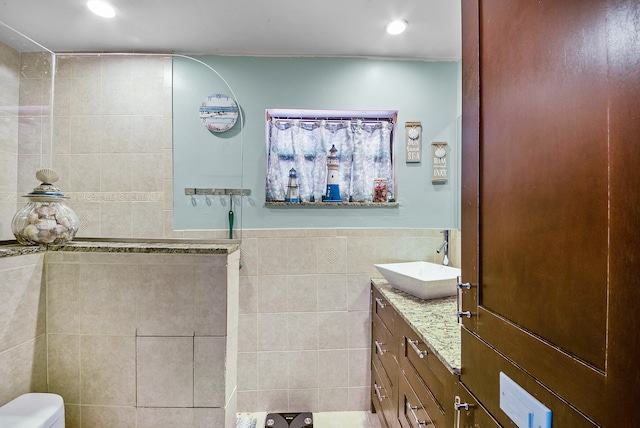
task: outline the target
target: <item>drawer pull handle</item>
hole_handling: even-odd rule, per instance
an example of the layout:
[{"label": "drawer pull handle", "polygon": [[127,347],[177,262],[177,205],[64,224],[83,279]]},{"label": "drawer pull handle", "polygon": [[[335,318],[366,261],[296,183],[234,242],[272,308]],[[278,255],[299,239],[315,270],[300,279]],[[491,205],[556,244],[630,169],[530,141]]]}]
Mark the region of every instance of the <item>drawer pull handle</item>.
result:
[{"label": "drawer pull handle", "polygon": [[375,299],[378,304],[381,307],[379,308],[384,308],[388,305],[381,299],[376,297]]},{"label": "drawer pull handle", "polygon": [[382,386],[378,386],[377,383],[374,382],[374,387],[375,393],[381,403],[382,400],[386,398],[386,396],[381,394],[380,391],[380,390],[384,388]]},{"label": "drawer pull handle", "polygon": [[407,342],[408,341],[410,345],[419,357],[420,358],[424,358],[427,354],[428,356],[428,351],[423,351],[418,348],[418,340],[412,341],[413,340],[407,338]]},{"label": "drawer pull handle", "polygon": [[427,422],[425,421],[420,421],[414,411],[418,409],[418,407],[416,406],[411,406],[410,402],[407,402],[406,406],[414,420],[416,424],[421,425],[427,425]]},{"label": "drawer pull handle", "polygon": [[379,354],[381,354],[381,355],[387,352],[387,350],[382,348],[382,345],[384,345],[384,343],[376,341],[375,340],[375,345],[378,350]]},{"label": "drawer pull handle", "polygon": [[470,289],[472,285],[470,284],[472,283],[464,283],[458,282],[457,284],[457,288],[460,289]]}]

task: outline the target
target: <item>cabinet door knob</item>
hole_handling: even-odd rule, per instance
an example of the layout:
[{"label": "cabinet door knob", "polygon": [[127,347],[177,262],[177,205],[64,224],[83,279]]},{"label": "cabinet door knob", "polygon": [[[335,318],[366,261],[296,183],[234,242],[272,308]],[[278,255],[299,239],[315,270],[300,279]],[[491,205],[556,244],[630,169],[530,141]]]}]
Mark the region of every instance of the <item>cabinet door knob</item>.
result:
[{"label": "cabinet door knob", "polygon": [[375,340],[375,345],[378,350],[379,354],[381,354],[381,355],[387,352],[387,350],[382,348],[382,345],[384,345],[384,343],[376,341]]},{"label": "cabinet door knob", "polygon": [[407,338],[407,340],[410,345],[416,353],[420,358],[424,358],[427,354],[428,356],[428,351],[425,350],[425,351],[419,349],[417,345],[418,345],[419,341],[418,340],[412,341],[411,339]]},{"label": "cabinet door knob", "polygon": [[471,318],[472,315],[470,311],[459,311],[457,312],[457,316],[460,320],[463,317]]},{"label": "cabinet door knob", "polygon": [[388,305],[381,299],[376,297],[375,299],[378,304],[381,307],[379,308],[384,308]]},{"label": "cabinet door knob", "polygon": [[457,288],[460,289],[470,289],[472,285],[469,283],[464,283],[458,282],[457,284]]}]

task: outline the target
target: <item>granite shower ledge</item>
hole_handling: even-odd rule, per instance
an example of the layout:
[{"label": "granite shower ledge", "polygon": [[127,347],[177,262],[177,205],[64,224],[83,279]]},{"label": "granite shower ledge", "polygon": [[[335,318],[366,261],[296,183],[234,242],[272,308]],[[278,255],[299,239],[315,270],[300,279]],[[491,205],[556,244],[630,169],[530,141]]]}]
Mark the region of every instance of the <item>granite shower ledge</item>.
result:
[{"label": "granite shower ledge", "polygon": [[413,329],[434,353],[443,364],[454,374],[460,374],[461,362],[461,326],[457,319],[457,297],[453,296],[436,299],[423,300],[391,287],[386,280],[379,278],[372,278],[372,282],[399,314]]},{"label": "granite shower ledge", "polygon": [[78,239],[63,245],[55,246],[25,246],[13,241],[7,241],[0,244],[0,257],[5,257],[30,254],[51,251],[82,252],[136,253],[181,254],[231,254],[240,248],[239,241],[224,242],[220,241],[203,241],[174,239],[170,240],[137,240],[121,239],[117,240],[101,239]]}]

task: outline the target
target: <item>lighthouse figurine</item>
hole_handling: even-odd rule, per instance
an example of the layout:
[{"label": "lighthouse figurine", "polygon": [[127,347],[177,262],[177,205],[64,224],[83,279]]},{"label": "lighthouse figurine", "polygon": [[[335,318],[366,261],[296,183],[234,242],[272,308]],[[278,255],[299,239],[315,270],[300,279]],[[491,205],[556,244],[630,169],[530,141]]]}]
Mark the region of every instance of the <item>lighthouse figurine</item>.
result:
[{"label": "lighthouse figurine", "polygon": [[336,155],[337,150],[333,144],[330,150],[330,154],[327,159],[327,183],[326,192],[324,200],[326,202],[341,202],[338,173],[339,161]]},{"label": "lighthouse figurine", "polygon": [[300,202],[299,195],[299,190],[297,180],[297,173],[295,168],[291,168],[289,172],[289,177],[287,189],[287,194],[284,202]]}]

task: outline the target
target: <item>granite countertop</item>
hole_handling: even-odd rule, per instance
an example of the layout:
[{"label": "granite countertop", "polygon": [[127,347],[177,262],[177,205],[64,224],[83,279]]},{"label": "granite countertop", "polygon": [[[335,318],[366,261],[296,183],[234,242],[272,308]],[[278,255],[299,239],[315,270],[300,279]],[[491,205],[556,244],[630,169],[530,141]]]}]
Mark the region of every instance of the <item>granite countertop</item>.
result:
[{"label": "granite countertop", "polygon": [[390,286],[387,281],[381,278],[373,278],[372,282],[388,301],[421,338],[445,366],[454,374],[460,374],[461,360],[461,326],[457,318],[457,296],[426,300],[420,299]]},{"label": "granite countertop", "polygon": [[30,254],[49,251],[90,252],[155,253],[198,254],[230,254],[240,248],[240,243],[236,241],[223,242],[213,241],[182,240],[178,239],[164,240],[134,240],[124,239],[118,240],[96,239],[78,239],[62,245],[52,246],[26,246],[13,241],[6,241],[0,244],[0,257],[4,257]]}]

